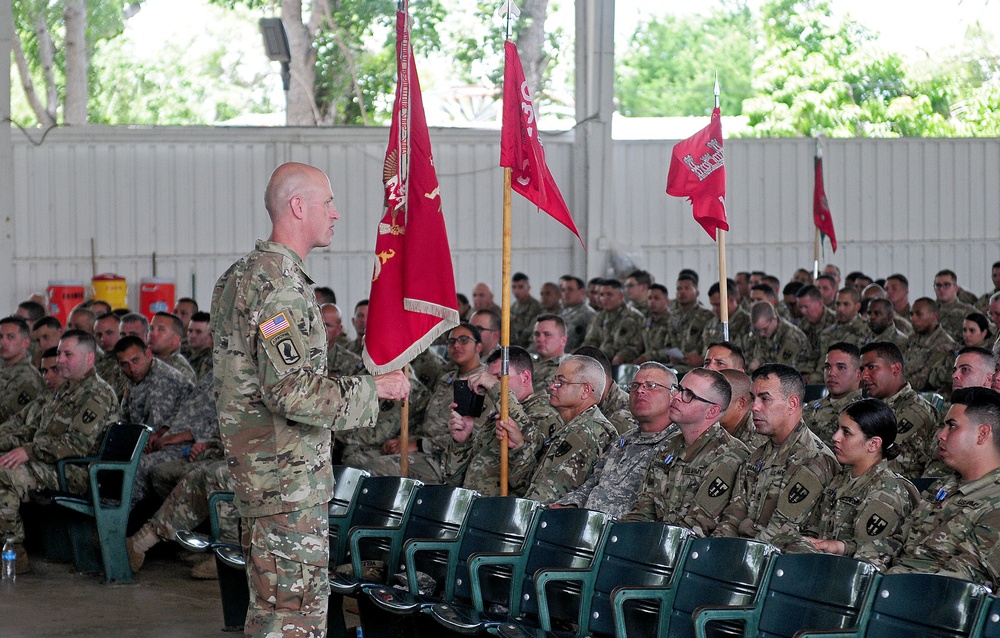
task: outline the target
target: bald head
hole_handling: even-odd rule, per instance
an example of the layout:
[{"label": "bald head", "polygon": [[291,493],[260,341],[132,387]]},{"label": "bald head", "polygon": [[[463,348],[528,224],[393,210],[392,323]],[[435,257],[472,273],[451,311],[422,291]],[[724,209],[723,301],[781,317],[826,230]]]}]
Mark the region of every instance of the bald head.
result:
[{"label": "bald head", "polygon": [[339,219],[339,214],[334,206],[332,188],[328,177],[318,168],[293,162],[281,165],[273,172],[265,190],[265,205],[273,226],[270,240],[285,245],[304,259],[313,248],[329,246],[334,232],[334,222]]},{"label": "bald head", "polygon": [[273,221],[284,213],[288,212],[292,199],[297,196],[301,196],[305,191],[314,188],[317,180],[330,183],[323,172],[316,168],[308,165],[295,162],[288,162],[277,167],[272,174],[265,189],[264,199],[265,207]]}]

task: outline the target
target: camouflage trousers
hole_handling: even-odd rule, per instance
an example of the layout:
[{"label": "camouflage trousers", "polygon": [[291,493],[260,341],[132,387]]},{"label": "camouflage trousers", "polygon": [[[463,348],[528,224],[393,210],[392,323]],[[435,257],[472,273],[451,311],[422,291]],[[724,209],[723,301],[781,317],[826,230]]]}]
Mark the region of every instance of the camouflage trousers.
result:
[{"label": "camouflage trousers", "polygon": [[220,460],[223,456],[220,451],[211,448],[204,451],[193,461],[186,457],[176,459],[163,462],[156,465],[150,470],[148,477],[150,487],[160,497],[166,500],[171,492],[186,474],[194,469],[199,463],[203,463]]},{"label": "camouflage trousers", "polygon": [[[408,454],[408,477],[420,480],[428,484],[439,484],[443,482],[443,470],[439,459],[434,455],[418,452]],[[400,469],[401,454],[380,456],[366,464],[363,469],[368,470],[372,476],[401,476]]]},{"label": "camouflage trousers", "polygon": [[[207,519],[210,513],[208,499],[213,492],[233,490],[231,473],[225,460],[189,463],[190,471],[182,478],[150,521],[152,527],[161,540],[173,541],[178,530],[192,530]],[[219,506],[220,538],[235,541],[240,537],[236,527],[240,516],[231,502],[223,502]]]},{"label": "camouflage trousers", "polygon": [[152,470],[157,466],[163,463],[184,458],[183,449],[185,445],[169,445],[162,449],[147,453],[143,453],[140,458],[135,477],[135,482],[132,497],[133,506],[145,498],[149,493],[149,477]]},{"label": "camouflage trousers", "polygon": [[27,500],[29,492],[34,489],[58,489],[58,479],[55,467],[47,464],[35,461],[28,461],[13,469],[0,468],[0,538],[13,537],[16,542],[24,542],[24,528],[19,512],[20,504]]},{"label": "camouflage trousers", "polygon": [[250,601],[244,631],[244,635],[265,638],[318,638],[326,635],[328,598],[330,594],[328,570],[329,552],[328,521],[328,506],[324,504],[298,511],[257,518],[243,518],[242,546],[247,557],[247,574],[250,593]]},{"label": "camouflage trousers", "polygon": [[361,469],[365,468],[371,463],[382,456],[379,446],[348,445],[344,447],[339,464]]}]

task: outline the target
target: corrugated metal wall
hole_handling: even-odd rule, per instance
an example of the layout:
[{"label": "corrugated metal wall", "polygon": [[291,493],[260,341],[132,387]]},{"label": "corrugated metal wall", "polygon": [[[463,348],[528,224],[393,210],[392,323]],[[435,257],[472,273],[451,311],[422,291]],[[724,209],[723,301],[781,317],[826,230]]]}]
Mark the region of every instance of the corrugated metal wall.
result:
[{"label": "corrugated metal wall", "polygon": [[[345,307],[368,295],[375,227],[381,215],[381,171],[387,131],[383,129],[126,129],[89,127],[55,130],[37,147],[14,135],[15,200],[8,308],[54,279],[90,279],[90,238],[95,238],[98,272],[115,272],[129,279],[131,305],[138,304],[138,279],[153,275],[153,253],[158,276],[176,279],[178,296],[192,295],[207,305],[216,276],[269,231],[261,195],[270,170],[285,160],[313,163],[330,173],[342,218],[331,248],[311,254],[307,265],[318,282],[332,286]],[[989,265],[1000,257],[1000,141],[994,140],[828,140],[825,145],[826,185],[841,248],[827,258],[845,271],[859,269],[880,277],[899,270],[910,276],[912,295],[931,294],[932,273],[945,266],[957,270],[962,285],[980,294],[990,286]],[[797,267],[811,265],[813,233],[811,217],[813,142],[809,140],[731,140],[727,141],[728,201],[731,231],[727,239],[729,272],[762,268],[786,280]],[[689,204],[664,194],[664,183],[671,142],[614,142],[614,210],[593,212],[603,236],[585,238],[590,251],[628,253],[670,287],[678,269],[693,266],[707,282],[717,277],[717,247],[691,218]],[[468,293],[477,281],[499,285],[502,204],[497,131],[432,130],[432,138],[459,290]],[[581,263],[579,245],[573,235],[514,195],[512,268],[531,275],[535,290]],[[548,161],[582,229],[587,227],[571,199],[573,134],[546,138]]]}]

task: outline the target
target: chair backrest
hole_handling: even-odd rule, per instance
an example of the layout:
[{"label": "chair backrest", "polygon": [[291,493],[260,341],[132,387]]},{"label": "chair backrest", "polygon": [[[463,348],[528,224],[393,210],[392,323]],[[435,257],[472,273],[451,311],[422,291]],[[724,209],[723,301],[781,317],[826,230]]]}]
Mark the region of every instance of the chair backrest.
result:
[{"label": "chair backrest", "polygon": [[935,638],[965,638],[973,635],[981,609],[988,597],[989,589],[971,582],[935,574],[891,574],[883,577],[878,585],[864,633],[865,638],[893,638],[906,637]]},{"label": "chair backrest", "polygon": [[[769,544],[747,539],[718,537],[695,539],[689,543],[682,567],[675,584],[670,621],[670,638],[691,637],[695,635],[692,617],[694,610],[701,606],[742,606],[754,604],[770,559],[778,550]],[[711,635],[722,636],[743,636],[741,623],[717,622],[710,625]]]},{"label": "chair backrest", "polygon": [[977,634],[977,638],[1000,638],[1000,597],[991,596],[983,618],[980,633]]},{"label": "chair backrest", "polygon": [[[423,485],[418,490],[398,541],[393,543],[389,559],[390,568],[401,572],[405,566],[400,564],[400,551],[404,542],[411,539],[447,540],[457,538],[468,515],[470,508],[479,493],[468,489],[443,485]],[[418,569],[427,573],[437,580],[446,575],[446,559],[442,553],[428,552],[417,561]]]},{"label": "chair backrest", "polygon": [[849,558],[827,554],[790,554],[777,556],[773,559],[768,581],[759,606],[757,638],[792,638],[799,630],[810,629],[834,630],[857,627],[866,605],[870,604],[878,578],[878,570],[871,564]]},{"label": "chair backrest", "polygon": [[[348,529],[358,526],[372,527],[399,528],[412,505],[417,488],[422,485],[421,481],[404,477],[369,477],[363,479],[349,523]],[[343,554],[331,555],[331,565],[339,565],[346,562],[346,546]],[[338,538],[338,552],[340,543]]]},{"label": "chair backrest", "polygon": [[97,461],[102,462],[128,463],[132,465],[131,473],[107,470],[99,470],[97,475],[100,502],[121,502],[126,496],[131,499],[131,487],[128,494],[123,496],[123,478],[132,478],[151,428],[144,424],[119,421],[110,425],[105,432]]},{"label": "chair backrest", "polygon": [[[455,569],[446,581],[445,598],[471,599],[468,564],[470,556],[480,553],[514,553],[523,549],[539,505],[535,500],[509,497],[480,497],[473,502],[461,534]],[[506,603],[511,586],[512,572],[508,567],[487,567],[480,571],[480,587],[486,601]]]},{"label": "chair backrest", "polygon": [[944,397],[939,393],[931,391],[918,392],[918,395],[930,404],[935,410],[939,417],[941,416],[946,402]]},{"label": "chair backrest", "polygon": [[333,470],[335,484],[333,497],[329,500],[328,513],[329,518],[348,517],[353,508],[352,507],[356,501],[356,497],[361,488],[361,483],[364,478],[369,476],[369,472],[360,469],[342,465],[334,465]]},{"label": "chair backrest", "polygon": [[[535,573],[541,569],[587,568],[593,566],[604,539],[604,535],[610,517],[607,513],[581,508],[544,509],[539,515],[529,539],[519,571],[521,580],[511,591],[510,614],[514,616],[538,613],[537,595],[534,586]],[[561,611],[556,617],[561,617],[565,613],[566,620],[575,620],[580,604],[582,588],[578,581],[557,581],[548,586],[546,594],[551,610]]]},{"label": "chair backrest", "polygon": [[819,400],[828,395],[828,389],[825,384],[819,383],[821,384],[806,384],[805,389],[804,402],[807,403]]},{"label": "chair backrest", "polygon": [[[611,597],[616,587],[668,587],[672,581],[686,542],[692,535],[690,530],[657,522],[612,522],[600,559],[592,595],[589,602],[588,625],[590,634],[613,635],[615,631]],[[628,635],[641,636],[655,635],[657,630],[658,604],[645,601],[626,601],[624,608]]]}]

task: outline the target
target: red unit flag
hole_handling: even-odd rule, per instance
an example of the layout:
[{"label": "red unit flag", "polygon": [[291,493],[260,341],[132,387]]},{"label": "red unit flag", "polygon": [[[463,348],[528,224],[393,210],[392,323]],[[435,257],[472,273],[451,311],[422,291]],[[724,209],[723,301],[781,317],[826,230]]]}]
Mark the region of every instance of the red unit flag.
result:
[{"label": "red unit flag", "polygon": [[709,125],[692,136],[676,144],[673,149],[667,179],[666,194],[679,197],[686,197],[692,202],[694,218],[715,241],[717,237],[716,229],[729,230],[725,207],[726,182],[720,110],[717,106],[713,111]]},{"label": "red unit flag", "polygon": [[830,238],[831,245],[834,252],[837,250],[837,242],[828,201],[825,193],[825,189],[823,180],[822,159],[820,156],[816,156],[814,165],[815,171],[813,206],[814,223],[817,229],[824,235]]}]

